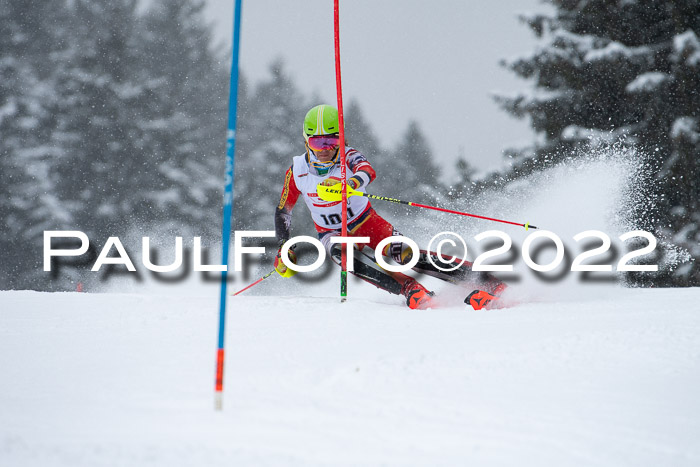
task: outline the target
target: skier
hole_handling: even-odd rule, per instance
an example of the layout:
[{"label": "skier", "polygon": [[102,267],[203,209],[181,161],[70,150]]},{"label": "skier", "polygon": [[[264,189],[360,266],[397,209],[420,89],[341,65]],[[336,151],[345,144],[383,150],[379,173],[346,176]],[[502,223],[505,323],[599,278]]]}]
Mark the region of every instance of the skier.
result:
[{"label": "skier", "polygon": [[[335,107],[328,105],[318,105],[309,110],[304,119],[303,130],[306,150],[304,154],[294,157],[291,167],[287,170],[281,197],[274,216],[276,235],[280,246],[273,264],[276,270],[282,277],[291,277],[296,273],[281,261],[281,247],[290,237],[292,209],[301,195],[309,209],[321,242],[334,262],[341,264],[341,245],[330,241],[331,237],[341,235],[341,202],[331,202],[320,199],[317,194],[317,185],[331,186],[340,182],[339,131],[338,113]],[[370,241],[366,244],[360,244],[361,252],[354,254],[353,274],[372,284],[393,294],[403,294],[410,309],[426,309],[434,305],[435,294],[427,289],[415,279],[402,273],[388,271],[378,266],[372,253],[366,252],[368,246],[373,251],[380,241],[388,237],[401,235],[392,224],[376,213],[366,197],[354,196],[348,198],[347,217],[348,235],[369,237]],[[455,271],[444,272],[434,267],[428,259],[430,255],[437,258],[434,253],[421,250],[418,263],[412,269],[450,282],[461,283],[466,280],[479,283],[484,290],[474,290],[465,301],[477,310],[487,306],[505,288],[505,284],[490,276],[485,281],[476,279],[474,273],[468,269],[469,264]],[[367,187],[376,177],[375,170],[363,154],[351,147],[346,146],[346,184],[354,190],[365,192]],[[388,244],[381,253],[400,264],[408,263],[414,253],[409,246],[397,240]],[[296,263],[296,254],[291,248],[288,255],[291,262]]]}]

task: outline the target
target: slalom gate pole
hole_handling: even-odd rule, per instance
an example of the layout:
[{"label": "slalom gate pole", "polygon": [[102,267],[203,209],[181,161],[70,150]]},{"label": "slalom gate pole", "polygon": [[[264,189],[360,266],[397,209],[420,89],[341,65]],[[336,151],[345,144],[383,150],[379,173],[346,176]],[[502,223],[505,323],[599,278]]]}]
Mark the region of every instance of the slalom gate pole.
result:
[{"label": "slalom gate pole", "polygon": [[[369,198],[417,207],[439,211],[454,214],[471,217],[523,227],[527,230],[531,228],[535,229],[539,228],[529,223],[520,223],[468,213],[411,202],[382,196],[373,195],[361,192],[348,187],[347,190],[348,196],[363,196]],[[326,201],[339,201],[341,192],[336,188],[319,185],[317,188],[317,192],[320,198]]]},{"label": "slalom gate pole", "polygon": [[225,182],[223,204],[222,242],[222,261],[223,269],[221,279],[218,340],[215,386],[215,410],[222,410],[223,406],[224,339],[225,330],[227,275],[232,218],[233,198],[234,163],[238,91],[238,72],[241,14],[242,0],[235,0],[233,27],[233,43],[229,95],[229,105],[225,171]]},{"label": "slalom gate pole", "polygon": [[275,273],[276,272],[273,268],[273,270],[263,276],[254,282],[250,284],[244,288],[232,294],[232,296],[236,296],[249,289],[268,278],[269,277]]},{"label": "slalom gate pole", "polygon": [[[342,94],[340,55],[339,4],[339,0],[334,0],[334,35],[337,105],[339,121],[339,144],[341,171],[341,210],[342,214],[341,221],[341,237],[347,237],[347,191],[345,137]],[[346,301],[347,297],[347,244],[341,248],[341,282],[340,287],[341,303]]]}]

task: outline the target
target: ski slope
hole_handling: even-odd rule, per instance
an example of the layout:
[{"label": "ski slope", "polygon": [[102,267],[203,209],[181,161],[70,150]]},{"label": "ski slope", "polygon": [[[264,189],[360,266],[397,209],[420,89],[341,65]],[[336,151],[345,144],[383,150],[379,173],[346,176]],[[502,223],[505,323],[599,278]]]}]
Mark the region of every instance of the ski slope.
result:
[{"label": "ski slope", "polygon": [[212,410],[218,308],[216,292],[195,296],[159,294],[0,292],[0,466],[169,466],[314,465],[645,466],[700,466],[700,289],[609,289],[572,300],[556,299],[498,310],[477,312],[460,306],[420,311],[408,310],[397,296],[357,294],[342,306],[336,298],[289,294],[284,296],[241,296],[231,299],[227,326],[224,412]]}]

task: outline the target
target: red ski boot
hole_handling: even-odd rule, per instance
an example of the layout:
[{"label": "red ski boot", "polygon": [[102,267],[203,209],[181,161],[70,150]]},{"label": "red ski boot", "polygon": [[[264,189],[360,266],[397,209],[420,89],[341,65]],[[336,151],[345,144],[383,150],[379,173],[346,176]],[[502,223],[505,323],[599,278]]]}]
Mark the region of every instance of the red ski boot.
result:
[{"label": "red ski boot", "polygon": [[488,309],[492,307],[488,305],[493,301],[498,299],[498,297],[487,292],[479,290],[475,290],[469,294],[464,301],[466,303],[472,306],[474,310],[480,310],[486,307]]},{"label": "red ski boot", "polygon": [[414,279],[410,278],[404,282],[400,293],[405,296],[407,305],[412,309],[426,309],[431,307],[431,300],[435,293],[429,291]]}]

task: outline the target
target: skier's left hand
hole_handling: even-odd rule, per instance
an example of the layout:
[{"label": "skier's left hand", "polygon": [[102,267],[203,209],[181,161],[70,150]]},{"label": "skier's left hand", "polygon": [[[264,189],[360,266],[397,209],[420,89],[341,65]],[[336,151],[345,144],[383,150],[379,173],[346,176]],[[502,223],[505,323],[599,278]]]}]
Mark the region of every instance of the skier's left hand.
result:
[{"label": "skier's left hand", "polygon": [[[281,251],[282,247],[280,246],[274,261],[274,267],[277,273],[281,276],[286,278],[291,277],[296,274],[296,271],[292,269],[287,267],[284,263],[281,258]],[[291,263],[296,264],[297,259],[295,254],[293,250],[289,248],[288,253],[288,259]]]}]

